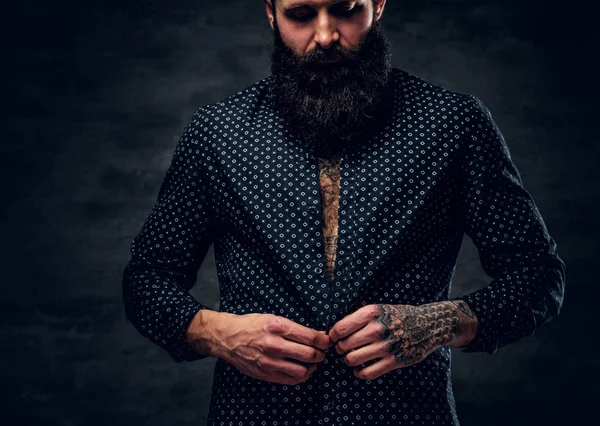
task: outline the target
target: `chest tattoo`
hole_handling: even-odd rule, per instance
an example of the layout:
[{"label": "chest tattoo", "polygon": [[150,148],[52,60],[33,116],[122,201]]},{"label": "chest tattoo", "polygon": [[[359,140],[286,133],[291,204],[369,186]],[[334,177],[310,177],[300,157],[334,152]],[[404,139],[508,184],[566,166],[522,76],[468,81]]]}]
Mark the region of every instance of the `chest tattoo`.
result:
[{"label": "chest tattoo", "polygon": [[338,236],[338,216],[340,185],[340,160],[332,160],[319,158],[319,172],[323,211],[323,218],[324,224],[323,228],[324,240],[326,269],[329,280],[333,280]]}]

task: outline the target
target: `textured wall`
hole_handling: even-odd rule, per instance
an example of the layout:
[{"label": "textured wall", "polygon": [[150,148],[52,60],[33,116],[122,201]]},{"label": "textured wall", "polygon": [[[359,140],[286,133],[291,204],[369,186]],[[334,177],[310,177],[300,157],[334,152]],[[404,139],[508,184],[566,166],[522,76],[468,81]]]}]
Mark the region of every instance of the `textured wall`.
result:
[{"label": "textured wall", "polygon": [[[129,245],[152,206],[181,130],[196,108],[233,93],[269,74],[271,35],[261,0],[136,1],[120,2],[112,0],[95,3],[27,2],[6,11],[4,67],[3,150],[2,264],[4,289],[0,303],[3,416],[13,425],[203,425],[207,414],[214,358],[177,366],[163,351],[140,336],[125,319],[121,299],[120,276],[129,256]],[[572,425],[598,409],[596,338],[597,260],[598,164],[599,144],[593,132],[598,123],[591,121],[597,93],[591,56],[595,48],[591,27],[593,14],[574,1],[550,7],[549,2],[389,0],[381,22],[393,44],[393,65],[451,89],[475,94],[488,105],[506,139],[526,188],[532,193],[567,266],[567,289],[562,314],[531,337],[500,350],[496,355],[453,353],[453,381],[461,425]],[[453,294],[462,294],[490,282],[480,267],[476,248],[465,238],[454,281]],[[212,250],[201,268],[193,295],[217,310],[219,293]]]}]

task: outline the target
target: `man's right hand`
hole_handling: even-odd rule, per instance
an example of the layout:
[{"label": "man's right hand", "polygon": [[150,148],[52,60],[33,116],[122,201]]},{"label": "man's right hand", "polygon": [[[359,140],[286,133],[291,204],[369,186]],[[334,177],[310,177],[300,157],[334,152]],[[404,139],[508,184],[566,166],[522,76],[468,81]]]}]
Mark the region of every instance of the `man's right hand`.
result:
[{"label": "man's right hand", "polygon": [[293,385],[306,381],[325,357],[325,352],[331,345],[328,335],[323,331],[318,331],[299,324],[287,318],[271,314],[256,313],[240,315],[218,312],[219,316],[214,316],[213,321],[207,320],[206,324],[212,335],[213,346],[211,352],[213,356],[224,359],[246,375],[262,380],[289,385]]}]

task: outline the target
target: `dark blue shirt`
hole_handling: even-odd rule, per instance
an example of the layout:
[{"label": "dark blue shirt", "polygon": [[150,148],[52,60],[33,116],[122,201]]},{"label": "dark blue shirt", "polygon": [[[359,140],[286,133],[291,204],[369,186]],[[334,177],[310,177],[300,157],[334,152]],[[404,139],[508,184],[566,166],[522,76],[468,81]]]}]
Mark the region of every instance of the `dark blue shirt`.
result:
[{"label": "dark blue shirt", "polygon": [[[503,138],[485,105],[472,95],[449,91],[394,67],[389,90],[394,90],[391,118],[366,141],[343,149],[339,205],[339,232],[334,280],[326,278],[322,212],[317,159],[302,148],[287,130],[273,103],[272,75],[221,101],[198,108],[183,132],[161,186],[156,203],[131,246],[131,258],[123,274],[123,293],[127,317],[142,334],[167,351],[176,362],[202,359],[186,341],[186,328],[198,310],[208,308],[188,293],[197,280],[197,271],[213,243],[220,290],[220,311],[236,314],[267,313],[282,316],[316,330],[328,330],[334,323],[362,306],[375,303],[420,305],[449,299],[451,282],[465,232],[478,248],[483,269],[493,280],[488,286],[458,298],[464,300],[480,320],[475,340],[462,351],[495,353],[499,348],[533,334],[535,329],[559,314],[564,294],[565,266],[530,194],[526,191]],[[293,387],[248,377],[221,358],[216,362],[208,425],[378,425],[391,424],[458,425],[450,376],[451,348],[445,345],[414,366],[397,369],[370,381],[358,379],[332,347],[309,380]]]}]

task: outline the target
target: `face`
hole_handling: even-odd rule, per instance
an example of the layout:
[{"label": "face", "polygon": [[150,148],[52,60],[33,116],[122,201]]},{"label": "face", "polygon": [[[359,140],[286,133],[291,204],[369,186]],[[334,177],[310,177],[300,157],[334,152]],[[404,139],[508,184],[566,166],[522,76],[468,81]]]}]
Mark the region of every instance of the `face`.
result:
[{"label": "face", "polygon": [[279,31],[284,42],[295,54],[307,54],[319,46],[326,50],[335,44],[351,49],[356,49],[361,38],[371,26],[374,20],[378,20],[383,12],[385,0],[357,0],[351,1],[329,0],[276,0],[274,11],[271,3],[267,0],[267,14],[272,28],[274,29],[276,20]]},{"label": "face", "polygon": [[358,0],[354,1],[324,0],[276,0],[274,13],[269,15],[274,32],[274,45],[271,68],[274,79],[274,91],[276,106],[292,132],[308,150],[322,157],[330,157],[338,155],[341,148],[365,135],[390,109],[386,107],[386,87],[391,67],[390,60],[390,45],[377,20],[383,9],[384,0]]}]

